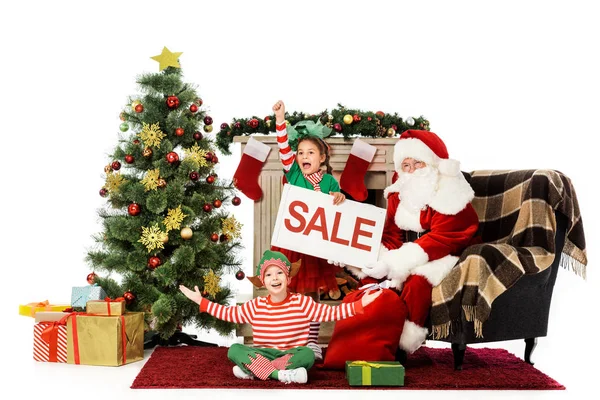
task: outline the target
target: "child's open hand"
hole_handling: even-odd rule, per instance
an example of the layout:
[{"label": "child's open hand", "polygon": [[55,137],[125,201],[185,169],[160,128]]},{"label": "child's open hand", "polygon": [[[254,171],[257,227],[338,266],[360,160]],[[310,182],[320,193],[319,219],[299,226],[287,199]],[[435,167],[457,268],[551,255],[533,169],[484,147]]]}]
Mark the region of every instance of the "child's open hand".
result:
[{"label": "child's open hand", "polygon": [[365,307],[372,302],[378,297],[380,296],[382,292],[381,290],[376,290],[378,291],[367,291],[363,296],[361,300],[362,302],[362,306]]},{"label": "child's open hand", "polygon": [[194,287],[195,291],[193,291],[183,285],[180,285],[179,288],[182,293],[188,298],[198,304],[200,304],[203,298],[197,286]]},{"label": "child's open hand", "polygon": [[276,123],[280,124],[284,122],[285,120],[285,107],[284,102],[280,100],[275,103],[275,104],[272,109],[275,114],[276,119]]},{"label": "child's open hand", "polygon": [[343,202],[345,199],[346,198],[344,194],[340,192],[330,192],[330,196],[331,194],[333,197],[333,204],[336,205],[337,205]]}]

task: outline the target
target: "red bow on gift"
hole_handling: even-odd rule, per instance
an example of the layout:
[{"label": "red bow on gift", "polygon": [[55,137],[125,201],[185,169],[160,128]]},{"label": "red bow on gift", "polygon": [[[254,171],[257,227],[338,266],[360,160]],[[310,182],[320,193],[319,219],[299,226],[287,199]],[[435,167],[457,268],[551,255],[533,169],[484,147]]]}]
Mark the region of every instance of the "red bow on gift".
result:
[{"label": "red bow on gift", "polygon": [[118,302],[125,301],[124,297],[119,297],[115,299],[111,299],[111,298],[107,296],[104,300],[106,302],[107,306],[107,315],[111,316],[111,312],[110,303],[113,302]]},{"label": "red bow on gift", "polygon": [[51,307],[48,300],[46,300],[41,302],[35,303],[36,302],[30,303],[29,303],[26,305],[31,307],[31,316],[34,317],[36,312],[36,308],[41,307],[42,307],[47,311],[51,311]]}]

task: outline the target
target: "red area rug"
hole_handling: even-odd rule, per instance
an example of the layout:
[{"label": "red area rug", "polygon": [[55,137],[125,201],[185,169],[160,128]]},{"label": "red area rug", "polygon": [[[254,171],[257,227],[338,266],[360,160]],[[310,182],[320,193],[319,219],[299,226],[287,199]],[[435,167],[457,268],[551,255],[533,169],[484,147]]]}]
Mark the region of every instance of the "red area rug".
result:
[{"label": "red area rug", "polygon": [[[548,390],[565,389],[565,387],[527,363],[503,349],[467,349],[462,371],[453,371],[453,358],[451,349],[439,349],[423,347],[409,357],[406,364],[405,387],[373,387],[373,389],[449,390],[474,389],[505,390]],[[370,387],[349,387],[343,371],[323,370],[316,365],[309,372],[309,380],[307,384],[284,384],[278,381],[243,380],[235,378],[232,373],[233,364],[227,358],[228,348],[224,347],[157,347],[132,384],[131,388],[204,388],[259,389],[273,388],[282,389],[367,389]]]}]

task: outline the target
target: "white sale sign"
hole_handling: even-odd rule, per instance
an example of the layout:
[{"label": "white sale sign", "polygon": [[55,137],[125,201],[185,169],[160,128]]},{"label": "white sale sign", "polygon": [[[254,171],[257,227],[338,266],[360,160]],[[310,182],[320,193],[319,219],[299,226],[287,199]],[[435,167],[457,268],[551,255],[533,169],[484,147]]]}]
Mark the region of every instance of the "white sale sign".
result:
[{"label": "white sale sign", "polygon": [[325,259],[336,261],[361,268],[366,265],[377,260],[384,225],[386,210],[370,205],[347,200],[338,205],[333,205],[333,196],[286,184],[283,190],[271,244],[283,248]]}]

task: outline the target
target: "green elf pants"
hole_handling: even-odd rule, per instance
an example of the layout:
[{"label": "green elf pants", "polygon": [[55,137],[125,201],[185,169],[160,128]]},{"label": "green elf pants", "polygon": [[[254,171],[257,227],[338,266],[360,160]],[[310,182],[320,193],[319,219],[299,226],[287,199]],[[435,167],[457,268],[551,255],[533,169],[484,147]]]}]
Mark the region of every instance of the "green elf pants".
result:
[{"label": "green elf pants", "polygon": [[308,370],[314,365],[314,353],[310,348],[303,346],[297,347],[284,351],[271,348],[260,348],[247,346],[237,343],[232,344],[228,352],[228,358],[246,372],[254,375],[260,379],[265,380],[269,378],[274,371],[304,367]]}]

